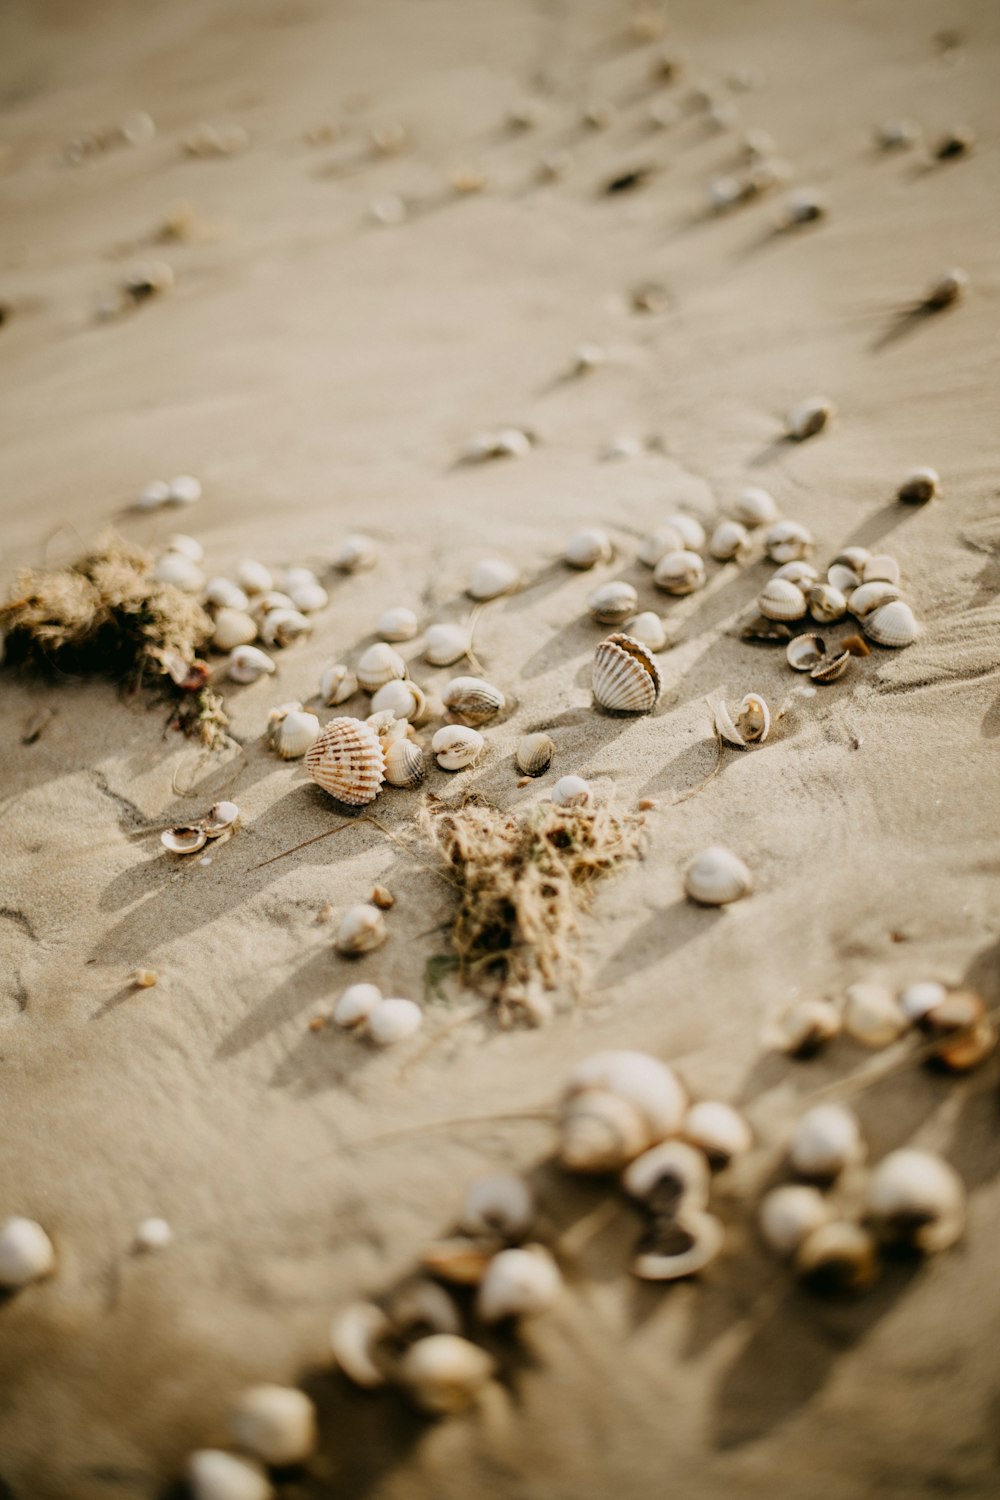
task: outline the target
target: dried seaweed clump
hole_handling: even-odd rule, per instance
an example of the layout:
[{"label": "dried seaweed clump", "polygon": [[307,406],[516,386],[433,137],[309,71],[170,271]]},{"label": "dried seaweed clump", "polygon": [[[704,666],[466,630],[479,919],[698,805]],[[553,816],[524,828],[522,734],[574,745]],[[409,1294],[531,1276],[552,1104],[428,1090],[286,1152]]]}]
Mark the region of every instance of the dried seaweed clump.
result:
[{"label": "dried seaweed clump", "polygon": [[546,801],[521,812],[504,812],[472,800],[457,806],[430,801],[422,814],[424,828],[459,896],[450,936],[455,963],[464,981],[492,991],[506,1020],[520,1012],[538,1020],[547,1008],[540,992],[578,985],[580,965],[576,942],[582,913],[588,908],[597,881],[642,855],[644,818],[641,813],[623,812],[609,802],[590,807],[561,807]]},{"label": "dried seaweed clump", "polygon": [[72,564],[42,571],[23,570],[15,580],[13,597],[0,608],[0,628],[4,633],[4,660],[11,664],[25,663],[51,673],[76,676],[104,675],[132,690],[151,685],[163,690],[176,704],[176,723],[211,746],[221,740],[227,721],[220,697],[207,686],[208,666],[197,655],[211,636],[212,621],[196,601],[173,586],[154,580],[152,557],[111,532],[100,538],[93,550]]}]

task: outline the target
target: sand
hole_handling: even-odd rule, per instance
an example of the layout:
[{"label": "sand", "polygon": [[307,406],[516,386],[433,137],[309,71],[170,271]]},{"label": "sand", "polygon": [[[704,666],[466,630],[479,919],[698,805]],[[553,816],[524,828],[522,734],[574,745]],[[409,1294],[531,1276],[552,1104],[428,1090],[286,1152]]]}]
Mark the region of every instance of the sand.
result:
[{"label": "sand", "polygon": [[[910,1140],[944,1150],[971,1188],[967,1242],[923,1269],[895,1269],[862,1301],[822,1303],[800,1294],[755,1242],[752,1206],[805,1099],[872,1063],[845,1043],[807,1068],[767,1053],[764,1032],[795,995],[839,994],[854,979],[968,981],[1000,1000],[997,900],[998,592],[998,15],[976,3],[673,4],[665,40],[687,59],[676,99],[704,80],[830,200],[828,223],[776,237],[771,199],[718,219],[704,214],[708,177],[734,165],[738,134],[692,115],[659,132],[643,127],[654,47],[629,37],[625,4],[434,3],[61,5],[53,0],[0,15],[0,195],[3,571],[70,558],[109,521],[144,545],[193,531],[214,574],[244,558],[325,566],[345,533],[364,527],[381,546],[375,570],[335,581],[312,640],[281,656],[278,678],[228,693],[235,746],[213,760],[165,729],[164,709],[101,684],[3,679],[0,907],[4,1119],[0,1211],[36,1216],[57,1241],[60,1274],[0,1307],[0,1472],[16,1500],[128,1500],[167,1494],[190,1448],[219,1440],[227,1402],[250,1379],[306,1381],[322,1410],[322,1453],[289,1494],[372,1500],[620,1500],[996,1493],[999,1168],[996,1063],[958,1083],[908,1068],[856,1097],[873,1156]],[[388,603],[410,603],[423,618],[464,618],[468,569],[493,553],[517,562],[527,586],[481,615],[476,652],[515,705],[476,770],[428,785],[518,807],[573,770],[625,802],[651,796],[649,857],[603,887],[584,937],[585,993],[542,1030],[501,1031],[467,994],[436,999],[419,1045],[385,1055],[308,1020],[356,976],[421,1000],[425,962],[443,949],[449,890],[375,826],[360,823],[275,864],[262,861],[340,821],[299,765],[277,763],[262,739],[268,708],[313,693],[322,662],[355,653]],[[529,1328],[516,1389],[467,1418],[430,1426],[392,1398],[351,1393],[326,1370],[328,1317],[350,1297],[386,1288],[453,1219],[464,1181],[498,1164],[533,1174],[570,1283],[559,1309]],[[720,775],[684,801],[717,762],[704,695],[757,689],[777,706],[793,686],[780,654],[738,640],[766,566],[712,568],[707,590],[673,606],[634,560],[638,538],[680,503],[711,518],[751,481],[814,530],[824,562],[849,541],[895,554],[926,632],[906,653],[877,652],[841,683],[797,704],[760,751],[727,754]],[[717,1191],[728,1247],[703,1280],[664,1291],[634,1283],[626,1270],[639,1221],[602,1186],[568,1181],[550,1166],[552,1131],[539,1119],[570,1062],[604,1046],[639,1046],[675,1062],[694,1092],[744,1104],[759,1146]],[[679,624],[658,713],[633,722],[595,716],[586,665],[601,632],[584,613],[594,582],[618,576]],[[205,864],[170,862],[147,830],[223,796],[240,802],[244,827]],[[723,840],[755,870],[754,897],[719,914],[686,904],[680,874],[693,852]],[[330,921],[378,880],[397,896],[387,945],[352,968],[332,954]],[[919,152],[875,153],[873,126],[912,114],[931,138],[965,120],[980,136],[970,159],[928,166]],[[174,266],[174,292],[116,321],[95,322],[94,306],[134,263],[155,256]],[[70,167],[55,163],[67,141],[139,108],[157,121],[156,139]],[[524,460],[455,466],[471,434],[520,422],[540,435]],[[181,471],[201,477],[205,498],[189,511],[128,512],[143,483]],[[900,318],[939,270],[956,263],[972,276],[967,303],[931,320]],[[786,407],[815,390],[838,405],[832,429],[800,447],[778,443]],[[572,575],[556,561],[569,531],[603,524],[620,552],[592,575]],[[517,733],[541,726],[559,745],[549,778],[518,790],[510,756]],[[246,152],[215,161],[186,158],[180,142],[206,120],[245,126]],[[917,462],[943,474],[943,499],[923,509],[896,505],[895,484]],[[401,120],[413,134],[409,152],[369,161],[365,132]],[[149,243],[175,204],[190,202],[200,232],[176,246]],[[416,803],[398,791],[376,805],[385,831],[411,840]],[[168,1250],[133,1255],[134,1226],[154,1213],[174,1226]],[[561,380],[577,344],[598,340],[610,358],[583,381]],[[571,144],[574,164],[559,183],[535,184],[538,153]],[[538,95],[543,121],[519,136],[500,128],[510,103]],[[405,224],[373,224],[368,206],[383,193],[417,202]],[[620,106],[611,130],[579,131],[578,107],[600,97]],[[641,191],[603,198],[603,182],[647,163],[658,169]],[[624,432],[657,440],[641,457],[605,463],[600,452]],[[667,288],[663,313],[630,311],[630,288],[652,280]],[[484,170],[487,191],[453,201],[447,172]],[[310,146],[304,134],[336,121],[341,139]],[[131,988],[135,968],[157,969],[155,989]],[[417,664],[417,680],[439,688],[450,674]]]}]

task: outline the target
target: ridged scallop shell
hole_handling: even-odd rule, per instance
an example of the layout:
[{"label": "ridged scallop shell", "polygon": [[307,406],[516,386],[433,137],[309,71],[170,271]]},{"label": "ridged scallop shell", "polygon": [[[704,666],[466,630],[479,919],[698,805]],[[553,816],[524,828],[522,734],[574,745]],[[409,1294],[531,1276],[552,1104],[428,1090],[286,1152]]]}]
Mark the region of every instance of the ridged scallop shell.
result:
[{"label": "ridged scallop shell", "polygon": [[835,562],[827,569],[827,582],[847,597],[861,584],[862,580],[859,572],[845,563],[841,562]]},{"label": "ridged scallop shell", "polygon": [[919,625],[910,607],[903,600],[895,599],[877,608],[863,619],[863,628],[866,634],[879,645],[897,649],[910,645],[919,636]]},{"label": "ridged scallop shell", "polygon": [[515,758],[518,769],[525,775],[536,777],[543,774],[548,768],[555,752],[555,743],[548,734],[541,732],[524,735],[518,741]]},{"label": "ridged scallop shell", "polygon": [[471,726],[487,722],[504,708],[506,701],[503,693],[491,683],[474,676],[461,676],[453,679],[448,683],[442,695],[442,702],[449,711]]},{"label": "ridged scallop shell", "polygon": [[475,729],[455,724],[442,726],[434,735],[430,746],[439,766],[444,770],[457,771],[472,765],[484,751],[486,742],[483,736]]},{"label": "ridged scallop shell", "polygon": [[351,717],[340,717],[329,722],[306,754],[305,763],[310,776],[318,785],[338,800],[352,806],[365,805],[375,799],[385,778],[385,758],[378,734],[362,721]]},{"label": "ridged scallop shell", "polygon": [[385,779],[390,785],[406,789],[414,789],[422,782],[426,774],[426,766],[423,752],[413,740],[401,739],[389,744],[384,751],[385,771]]},{"label": "ridged scallop shell", "polygon": [[320,736],[320,724],[316,715],[302,710],[301,706],[296,704],[272,712],[269,723],[268,737],[271,746],[282,759],[295,759],[304,756]]},{"label": "ridged scallop shell", "polygon": [[852,652],[846,649],[833,656],[823,659],[811,668],[810,675],[813,680],[826,684],[839,680],[846,672],[852,659]]},{"label": "ridged scallop shell", "polygon": [[753,744],[762,743],[767,738],[770,727],[770,711],[764,699],[757,694],[748,693],[741,701],[734,716],[725,701],[720,701],[714,708],[715,725],[717,733],[727,742],[739,748],[747,748]]},{"label": "ridged scallop shell", "polygon": [[356,666],[356,675],[360,686],[366,691],[373,694],[386,683],[395,679],[404,679],[408,674],[406,662],[388,643],[376,642],[363,653]]},{"label": "ridged scallop shell", "polygon": [[819,582],[818,570],[805,560],[801,559],[795,559],[778,567],[772,575],[772,578],[785,580],[794,583],[806,592],[814,585]]},{"label": "ridged scallop shell", "polygon": [[806,598],[801,588],[788,580],[772,578],[764,587],[757,599],[757,609],[765,618],[782,621],[801,619],[805,616],[807,608]]},{"label": "ridged scallop shell", "polygon": [[594,700],[599,706],[612,712],[643,713],[651,711],[659,696],[662,684],[660,674],[652,654],[642,643],[625,634],[616,634],[606,638],[596,648],[593,665],[592,688]]}]

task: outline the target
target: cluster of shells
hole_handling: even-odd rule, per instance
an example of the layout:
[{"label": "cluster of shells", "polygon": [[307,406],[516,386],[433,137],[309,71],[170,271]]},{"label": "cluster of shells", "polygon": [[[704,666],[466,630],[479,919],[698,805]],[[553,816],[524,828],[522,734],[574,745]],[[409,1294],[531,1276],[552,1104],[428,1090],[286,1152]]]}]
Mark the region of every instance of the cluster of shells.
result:
[{"label": "cluster of shells", "polygon": [[947,986],[936,980],[918,980],[896,991],[889,985],[866,980],[849,985],[841,999],[809,998],[796,1001],[779,1020],[775,1037],[778,1048],[799,1059],[814,1056],[841,1035],[870,1049],[883,1049],[908,1038],[916,1039],[919,1050],[929,1063],[948,1072],[962,1073],[978,1066],[992,1054],[997,1044],[997,1029],[981,995],[967,988]]},{"label": "cluster of shells", "polygon": [[[867,639],[880,646],[897,649],[913,644],[920,632],[915,614],[902,595],[900,566],[890,554],[874,554],[862,547],[847,547],[836,556],[822,577],[808,559],[815,543],[808,529],[795,522],[785,521],[771,528],[765,539],[768,556],[781,564],[758,595],[757,608],[763,620],[789,629],[808,618],[817,625],[829,627],[853,615]],[[806,671],[818,682],[836,681],[847,668],[853,655],[865,654],[864,642],[858,644],[853,638],[831,653],[822,637],[814,633],[789,643],[788,662],[795,670]]]}]

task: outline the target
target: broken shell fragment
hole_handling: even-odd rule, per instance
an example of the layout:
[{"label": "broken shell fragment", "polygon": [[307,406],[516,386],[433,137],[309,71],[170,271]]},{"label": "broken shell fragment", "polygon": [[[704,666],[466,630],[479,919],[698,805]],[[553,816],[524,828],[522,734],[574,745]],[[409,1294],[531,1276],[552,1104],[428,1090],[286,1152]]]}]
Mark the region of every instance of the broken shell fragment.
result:
[{"label": "broken shell fragment", "polygon": [[311,1454],[316,1444],[316,1416],[313,1404],[303,1392],[295,1388],[262,1384],[250,1388],[238,1398],[228,1414],[228,1428],[235,1443],[270,1465],[281,1466],[300,1462]]},{"label": "broken shell fragment", "polygon": [[271,747],[283,760],[304,757],[320,736],[320,722],[316,715],[303,710],[297,705],[293,707],[273,710],[269,723],[268,737]]},{"label": "broken shell fragment", "polygon": [[375,1389],[385,1384],[386,1378],[378,1362],[378,1345],[393,1332],[390,1320],[381,1308],[372,1303],[360,1302],[349,1305],[333,1318],[330,1328],[330,1345],[338,1366],[351,1381],[365,1389]]},{"label": "broken shell fragment", "polygon": [[875,1280],[879,1269],[876,1243],[872,1235],[860,1225],[847,1221],[833,1220],[820,1225],[807,1236],[796,1252],[794,1266],[797,1275],[812,1290],[824,1293],[859,1292],[868,1288]]},{"label": "broken shell fragment", "polygon": [[759,1209],[759,1224],[762,1237],[769,1248],[782,1257],[794,1255],[812,1232],[828,1221],[833,1214],[830,1206],[818,1188],[804,1184],[785,1184],[773,1189],[764,1196]]},{"label": "broken shell fragment", "polygon": [[383,640],[391,642],[405,641],[413,638],[418,632],[418,620],[414,611],[404,606],[397,606],[388,608],[380,617],[376,626],[376,634]]},{"label": "broken shell fragment", "polygon": [[419,1339],[406,1351],[399,1368],[400,1379],[418,1406],[431,1415],[451,1415],[466,1409],[480,1396],[492,1377],[495,1366],[492,1356],[472,1342],[454,1334],[438,1333]]},{"label": "broken shell fragment", "polygon": [[747,528],[753,529],[763,525],[770,525],[778,519],[779,510],[776,502],[769,492],[761,488],[752,486],[744,489],[731,507],[735,520]]},{"label": "broken shell fragment", "polygon": [[333,565],[344,572],[351,573],[373,567],[377,560],[378,552],[377,545],[368,535],[360,534],[349,534],[342,542],[333,560]]},{"label": "broken shell fragment", "polygon": [[806,596],[798,585],[787,580],[772,578],[763,588],[757,599],[757,609],[764,618],[785,622],[803,618],[807,611]]},{"label": "broken shell fragment", "polygon": [[356,983],[347,987],[338,999],[333,1008],[333,1020],[339,1026],[345,1029],[351,1029],[365,1023],[373,1010],[382,1000],[382,993],[377,985],[370,983]]},{"label": "broken shell fragment", "polygon": [[601,708],[618,713],[643,713],[651,711],[658,699],[662,683],[660,673],[649,649],[639,641],[627,634],[617,633],[600,642],[595,651],[592,673],[592,692],[595,703]]},{"label": "broken shell fragment", "polygon": [[556,749],[555,743],[549,735],[543,732],[524,735],[518,741],[515,754],[515,760],[518,770],[526,775],[534,777],[542,775],[550,765]]},{"label": "broken shell fragment", "polygon": [[16,1215],[6,1218],[0,1226],[0,1288],[15,1290],[51,1274],[55,1267],[55,1251],[51,1240],[41,1225],[32,1219]]},{"label": "broken shell fragment", "polygon": [[718,1218],[703,1211],[688,1209],[675,1216],[655,1221],[641,1241],[631,1269],[639,1279],[654,1281],[674,1280],[697,1274],[719,1255],[724,1241],[724,1226]]},{"label": "broken shell fragment", "polygon": [[861,654],[849,649],[844,649],[838,655],[825,658],[814,666],[809,673],[814,681],[826,684],[839,680],[846,672],[854,655]]},{"label": "broken shell fragment", "polygon": [[746,526],[737,520],[724,520],[714,529],[709,542],[709,551],[712,557],[719,561],[742,560],[748,556],[752,545]]},{"label": "broken shell fragment", "polygon": [[665,592],[677,596],[685,596],[698,590],[704,585],[706,576],[704,562],[698,553],[685,548],[664,554],[654,567],[654,584]]},{"label": "broken shell fragment", "polygon": [[355,670],[358,682],[363,690],[373,694],[386,683],[392,680],[405,678],[408,674],[406,662],[392,646],[383,642],[376,642],[365,651],[359,659]]},{"label": "broken shell fragment", "polygon": [[834,404],[820,395],[804,399],[791,408],[786,417],[786,430],[789,438],[796,441],[803,441],[819,433],[829,424],[835,413]]},{"label": "broken shell fragment", "polygon": [[940,477],[937,471],[931,467],[921,466],[911,470],[904,476],[897,491],[897,498],[900,502],[910,504],[925,504],[935,498],[940,488]]},{"label": "broken shell fragment", "polygon": [[489,1173],[474,1179],[466,1189],[459,1218],[460,1227],[467,1234],[473,1236],[495,1236],[508,1241],[519,1241],[530,1231],[536,1213],[534,1198],[525,1180],[513,1172]]},{"label": "broken shell fragment", "polygon": [[862,1045],[874,1048],[889,1046],[907,1030],[909,1022],[891,990],[881,985],[868,983],[855,983],[846,988],[844,1004],[844,1031]]},{"label": "broken shell fragment", "polygon": [[387,998],[376,1004],[367,1018],[368,1035],[377,1046],[384,1047],[395,1045],[413,1036],[423,1025],[423,1010],[414,1002],[405,998]]},{"label": "broken shell fragment", "polygon": [[442,695],[442,702],[449,711],[467,724],[477,725],[487,722],[504,708],[506,702],[503,692],[483,679],[473,676],[461,676],[453,679],[448,683]]},{"label": "broken shell fragment", "polygon": [[767,555],[775,563],[784,564],[804,559],[814,546],[814,539],[808,528],[796,521],[786,519],[777,521],[769,527],[764,537],[764,544]]},{"label": "broken shell fragment", "polygon": [[320,678],[319,694],[324,704],[328,706],[339,705],[358,691],[359,685],[355,675],[344,663],[331,663],[324,670]]},{"label": "broken shell fragment", "polygon": [[993,1053],[997,1040],[996,1031],[982,998],[971,990],[956,990],[948,993],[944,999],[924,1012],[918,1023],[921,1031],[934,1045],[933,1060],[950,1071],[963,1072],[976,1067]]},{"label": "broken shell fragment", "polygon": [[705,1154],[712,1171],[724,1170],[736,1157],[749,1151],[753,1143],[752,1133],[744,1116],[733,1107],[720,1101],[705,1100],[694,1104],[685,1115],[681,1128],[682,1137]]},{"label": "broken shell fragment", "polygon": [[739,704],[736,714],[732,715],[725,701],[720,701],[714,708],[716,733],[728,743],[743,749],[755,744],[763,743],[767,738],[770,726],[770,712],[764,699],[755,694],[749,692]]},{"label": "broken shell fragment", "polygon": [[688,1207],[703,1208],[708,1204],[710,1173],[706,1156],[702,1151],[683,1141],[669,1140],[660,1143],[645,1151],[629,1164],[622,1175],[622,1186],[627,1193],[641,1202],[655,1215],[671,1216]]},{"label": "broken shell fragment", "polygon": [[275,1492],[262,1466],[252,1459],[232,1454],[220,1449],[199,1449],[189,1454],[186,1466],[186,1475],[193,1500],[273,1500]]},{"label": "broken shell fragment", "polygon": [[440,623],[429,626],[425,635],[425,654],[427,661],[436,666],[447,666],[452,665],[468,653],[471,646],[471,636],[467,626],[455,623]]},{"label": "broken shell fragment", "polygon": [[582,570],[589,569],[599,562],[610,560],[613,551],[611,542],[606,533],[598,528],[588,528],[572,534],[563,553],[564,561],[572,567]]},{"label": "broken shell fragment", "polygon": [[352,956],[371,951],[385,942],[388,934],[385,919],[381,910],[368,903],[359,903],[348,909],[340,923],[335,940],[336,951],[345,956]]},{"label": "broken shell fragment", "polygon": [[475,729],[456,724],[443,726],[432,737],[431,748],[438,765],[444,770],[455,771],[464,769],[474,764],[483,752],[486,743],[484,737]]},{"label": "broken shell fragment", "polygon": [[753,889],[752,875],[742,860],[721,846],[711,846],[696,856],[688,866],[684,876],[685,891],[690,899],[701,905],[718,906],[730,903],[747,896]]},{"label": "broken shell fragment", "polygon": [[384,749],[385,779],[391,786],[413,790],[424,780],[426,773],[426,765],[423,751],[412,739],[401,739],[391,743]]},{"label": "broken shell fragment", "polygon": [[557,1264],[550,1251],[541,1245],[531,1245],[521,1248],[503,1249],[491,1260],[479,1285],[476,1307],[479,1317],[486,1323],[498,1322],[505,1318],[537,1315],[551,1307],[562,1289],[562,1277]]},{"label": "broken shell fragment", "polygon": [[839,1009],[829,1000],[808,998],[794,1002],[785,1012],[778,1024],[777,1041],[781,1050],[794,1057],[807,1058],[815,1055],[841,1032],[843,1023]]},{"label": "broken shell fragment", "polygon": [[801,672],[810,672],[824,661],[826,653],[826,643],[822,637],[814,633],[806,633],[793,638],[786,647],[786,659],[793,670]]},{"label": "broken shell fragment", "polygon": [[637,610],[638,596],[633,586],[623,581],[613,581],[603,585],[593,592],[588,600],[588,610],[595,621],[606,624],[620,624]]},{"label": "broken shell fragment", "polygon": [[862,622],[862,627],[866,635],[877,644],[894,649],[901,649],[913,643],[920,633],[920,627],[910,607],[902,599],[896,599],[879,606],[865,616]]},{"label": "broken shell fragment", "polygon": [[470,597],[479,601],[488,601],[508,593],[515,588],[518,582],[518,570],[510,563],[500,559],[487,559],[478,563],[474,569],[466,590]]},{"label": "broken shell fragment", "polygon": [[161,835],[161,843],[171,854],[188,855],[198,852],[207,843],[207,835],[204,829],[198,826],[178,826],[164,831]]},{"label": "broken shell fragment", "polygon": [[879,1236],[891,1243],[908,1246],[927,1253],[939,1252],[951,1247],[962,1235],[965,1223],[965,1187],[960,1177],[944,1159],[930,1152],[912,1149],[901,1149],[889,1153],[873,1170],[867,1186],[866,1201],[868,1215]]},{"label": "broken shell fragment", "polygon": [[572,774],[561,777],[552,788],[551,799],[554,805],[567,808],[584,808],[592,803],[592,790],[589,783],[582,777]]},{"label": "broken shell fragment", "polygon": [[789,1149],[789,1157],[794,1170],[804,1177],[825,1180],[833,1179],[847,1166],[862,1159],[866,1151],[856,1116],[843,1106],[836,1104],[823,1104],[815,1106],[803,1114],[795,1127]]}]

